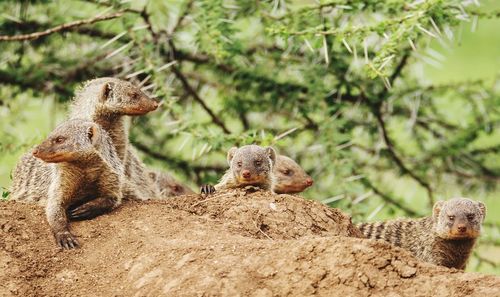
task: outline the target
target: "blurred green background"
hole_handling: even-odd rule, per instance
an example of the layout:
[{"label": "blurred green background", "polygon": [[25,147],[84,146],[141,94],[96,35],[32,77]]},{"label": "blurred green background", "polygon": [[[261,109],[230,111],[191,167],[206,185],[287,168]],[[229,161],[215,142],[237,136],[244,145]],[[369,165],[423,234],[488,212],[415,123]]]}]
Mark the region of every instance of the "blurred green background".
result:
[{"label": "blurred green background", "polygon": [[[83,27],[88,29],[55,33],[35,41],[0,42],[0,185],[7,200],[11,172],[21,154],[40,141],[59,123],[65,119],[68,103],[75,87],[85,80],[100,76],[110,75],[154,84],[148,91],[165,102],[161,109],[145,117],[132,119],[131,141],[153,151],[138,150],[147,166],[167,170],[194,189],[201,183],[217,181],[226,167],[225,154],[229,147],[253,142],[274,146],[282,153],[296,159],[315,180],[315,185],[302,194],[305,198],[318,200],[351,213],[357,222],[430,214],[428,190],[423,185],[397,165],[385,143],[375,116],[378,107],[384,112],[385,123],[397,153],[415,175],[431,186],[434,200],[465,196],[485,202],[488,210],[483,235],[467,270],[500,275],[500,190],[500,112],[500,20],[490,13],[500,10],[499,1],[481,1],[481,6],[469,5],[464,8],[471,13],[467,22],[452,18],[454,2],[431,1],[430,8],[424,5],[409,6],[404,0],[371,6],[360,1],[267,1],[257,5],[242,1],[177,1],[7,1],[0,4],[1,18],[0,36],[33,32],[77,19],[128,9],[124,17]],[[204,102],[232,132],[224,134],[172,70],[177,66]],[[445,34],[445,26],[454,38],[432,38],[418,28],[422,26],[432,31],[431,17]],[[387,89],[383,81],[398,69],[398,62],[409,51],[409,57],[398,79]],[[398,22],[396,28],[382,21],[404,17],[417,23]],[[369,43],[367,53],[374,67],[363,65],[363,44]],[[377,24],[377,28],[353,33],[350,26],[366,26]],[[414,10],[428,16],[414,21],[409,15]],[[174,60],[179,63],[161,72],[156,69]],[[389,201],[395,200],[416,213],[408,213]],[[128,33],[107,46],[106,41],[123,32]],[[414,40],[418,51],[409,50],[408,38]],[[333,35],[318,33],[329,30],[341,30]],[[296,128],[285,138],[275,137]],[[149,21],[154,31],[143,29]],[[150,19],[139,14],[144,10]],[[296,32],[310,30],[302,36]],[[176,50],[169,41],[177,43]]]}]

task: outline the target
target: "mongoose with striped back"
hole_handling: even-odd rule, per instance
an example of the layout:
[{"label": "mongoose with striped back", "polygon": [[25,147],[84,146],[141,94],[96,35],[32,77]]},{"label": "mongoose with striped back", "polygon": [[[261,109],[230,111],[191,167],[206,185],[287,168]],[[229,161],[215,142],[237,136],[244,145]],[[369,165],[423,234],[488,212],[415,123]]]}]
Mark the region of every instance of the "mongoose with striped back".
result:
[{"label": "mongoose with striped back", "polygon": [[107,77],[87,81],[77,93],[70,108],[70,118],[81,118],[91,120],[102,126],[108,133],[112,139],[117,152],[125,167],[125,171],[126,181],[123,188],[125,199],[136,199],[143,200],[156,198],[160,195],[156,185],[149,177],[145,166],[138,158],[129,144],[128,137],[128,128],[124,116],[136,116],[143,115],[158,108],[158,103],[141,91],[139,87],[129,82],[115,78]]},{"label": "mongoose with striped back", "polygon": [[110,211],[121,203],[124,174],[123,165],[107,132],[94,122],[77,119],[73,119],[62,123],[40,144],[21,158],[14,171],[13,178],[12,199],[16,200],[20,197],[25,201],[35,201],[46,200],[46,214],[49,225],[58,245],[65,249],[71,249],[79,246],[77,239],[70,233],[68,220],[78,220],[89,219]]},{"label": "mongoose with striped back", "polygon": [[242,188],[250,186],[266,190],[272,191],[275,180],[273,169],[277,158],[275,150],[271,147],[263,147],[256,145],[247,145],[239,148],[233,147],[228,151],[227,160],[230,167],[223,176],[218,184],[214,186],[210,185],[203,185],[201,188],[201,195],[209,195],[215,192],[223,189],[238,188]]},{"label": "mongoose with striped back", "polygon": [[419,260],[450,268],[465,269],[466,264],[481,230],[481,226],[486,214],[486,208],[483,203],[465,198],[456,198],[446,201],[438,201],[433,208],[433,215],[419,219],[400,219],[383,222],[362,223],[357,226],[367,238],[381,239],[409,251]]}]

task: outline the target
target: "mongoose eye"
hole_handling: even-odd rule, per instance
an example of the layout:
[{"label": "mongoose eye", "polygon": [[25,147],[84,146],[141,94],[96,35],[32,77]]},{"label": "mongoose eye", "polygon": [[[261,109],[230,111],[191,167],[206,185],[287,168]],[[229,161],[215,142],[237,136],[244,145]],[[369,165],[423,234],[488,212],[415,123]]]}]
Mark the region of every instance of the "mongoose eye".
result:
[{"label": "mongoose eye", "polygon": [[294,172],[292,170],[288,169],[284,171],[283,174],[288,176],[292,176]]},{"label": "mongoose eye", "polygon": [[240,160],[238,163],[237,161],[237,165],[240,169],[242,167],[242,163]]},{"label": "mongoose eye", "polygon": [[255,160],[255,166],[257,166],[257,167],[262,165],[262,161],[261,160],[257,160],[256,162]]},{"label": "mongoose eye", "polygon": [[453,215],[448,215],[449,220],[454,220],[455,218],[455,216]]},{"label": "mongoose eye", "polygon": [[474,214],[467,214],[467,218],[469,221],[474,220],[475,216]]},{"label": "mongoose eye", "polygon": [[64,142],[65,138],[61,136],[55,138],[55,143],[59,144]]}]

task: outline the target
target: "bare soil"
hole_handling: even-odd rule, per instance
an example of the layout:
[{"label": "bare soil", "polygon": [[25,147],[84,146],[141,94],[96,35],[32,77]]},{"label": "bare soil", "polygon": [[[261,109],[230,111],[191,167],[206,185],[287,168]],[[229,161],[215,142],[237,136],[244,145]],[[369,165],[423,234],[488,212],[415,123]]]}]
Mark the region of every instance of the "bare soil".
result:
[{"label": "bare soil", "polygon": [[62,251],[57,248],[47,225],[43,208],[37,205],[0,201],[0,296],[312,296],[500,296],[500,277],[458,271],[419,262],[405,251],[381,242],[361,238],[359,231],[351,224],[349,216],[336,209],[329,208],[319,203],[288,195],[273,195],[263,192],[250,193],[236,191],[222,193],[206,199],[196,196],[183,196],[164,201],[126,202],[115,211],[92,220],[70,223],[82,246],[79,250]]}]

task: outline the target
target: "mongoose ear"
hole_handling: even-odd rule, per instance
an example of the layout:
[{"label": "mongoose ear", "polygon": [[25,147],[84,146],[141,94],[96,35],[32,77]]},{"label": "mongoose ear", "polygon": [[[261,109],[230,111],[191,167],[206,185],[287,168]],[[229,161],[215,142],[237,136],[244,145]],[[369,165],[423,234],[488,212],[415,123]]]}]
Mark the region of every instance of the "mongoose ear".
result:
[{"label": "mongoose ear", "polygon": [[276,163],[277,155],[275,149],[271,147],[266,147],[266,152],[267,152],[270,159],[271,159],[272,165],[273,167]]},{"label": "mongoose ear", "polygon": [[114,83],[110,82],[106,82],[102,87],[100,91],[99,99],[103,102],[107,100],[111,96],[114,85]]},{"label": "mongoose ear", "polygon": [[227,156],[227,160],[229,165],[231,164],[231,160],[232,160],[238,148],[236,147],[232,147],[228,152]]},{"label": "mongoose ear", "polygon": [[434,204],[433,209],[433,217],[436,218],[438,217],[445,202],[443,201],[438,201]]},{"label": "mongoose ear", "polygon": [[87,130],[87,136],[93,145],[95,143],[98,136],[98,128],[96,124],[92,124]]},{"label": "mongoose ear", "polygon": [[483,221],[484,221],[486,213],[486,208],[485,204],[479,201],[477,203],[479,208],[482,215]]}]

